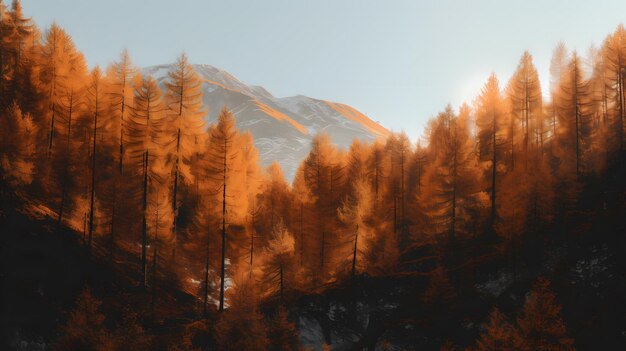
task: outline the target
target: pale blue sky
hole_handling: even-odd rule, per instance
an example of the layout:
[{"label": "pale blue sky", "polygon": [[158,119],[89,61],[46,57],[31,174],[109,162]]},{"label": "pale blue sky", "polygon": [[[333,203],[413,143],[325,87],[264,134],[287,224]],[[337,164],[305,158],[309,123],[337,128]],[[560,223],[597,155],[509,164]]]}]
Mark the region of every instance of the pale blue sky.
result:
[{"label": "pale blue sky", "polygon": [[127,47],[137,65],[144,66],[171,62],[185,49],[193,62],[210,64],[224,69],[248,84],[262,85],[276,96],[306,95],[350,104],[392,130],[405,130],[413,139],[420,135],[427,121],[449,102],[456,107],[465,100],[472,101],[490,72],[496,72],[503,84],[509,78],[524,50],[529,50],[534,57],[543,82],[547,82],[549,61],[553,47],[562,39],[569,48],[585,53],[592,43],[599,44],[620,23],[626,23],[626,0],[566,0],[558,1],[534,0],[414,1],[370,0],[246,0],[213,1],[209,0],[54,0],[23,0],[24,9],[43,29],[55,20],[71,34],[91,65],[105,65],[118,57],[120,51]]}]

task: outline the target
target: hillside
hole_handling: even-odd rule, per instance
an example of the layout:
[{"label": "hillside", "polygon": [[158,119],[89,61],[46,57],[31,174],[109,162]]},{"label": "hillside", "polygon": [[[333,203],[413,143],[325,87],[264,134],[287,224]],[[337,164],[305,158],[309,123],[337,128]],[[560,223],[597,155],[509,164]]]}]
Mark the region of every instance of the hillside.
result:
[{"label": "hillside", "polygon": [[[470,266],[451,270],[450,280],[461,280],[469,270],[476,278],[475,284],[460,294],[453,305],[441,306],[435,311],[419,298],[429,285],[430,258],[436,247],[425,247],[412,253],[412,261],[423,261],[419,266],[405,266],[400,272],[384,277],[374,277],[364,274],[352,280],[330,284],[314,293],[290,296],[290,314],[296,323],[302,346],[317,349],[326,343],[336,350],[386,349],[391,350],[436,350],[446,340],[459,344],[470,344],[482,330],[481,326],[493,304],[498,304],[503,312],[514,315],[520,310],[525,295],[539,275],[550,278],[563,306],[563,314],[570,333],[576,336],[576,349],[581,350],[616,350],[626,347],[626,306],[621,303],[626,292],[626,221],[626,172],[617,170],[609,178],[597,181],[586,190],[587,205],[578,209],[585,215],[573,217],[548,231],[545,237],[530,239],[515,261],[505,256],[492,252]],[[137,287],[139,266],[130,253],[118,252],[115,265],[110,262],[103,247],[98,248],[96,257],[90,257],[81,234],[69,228],[59,228],[40,206],[15,197],[8,201],[6,197],[0,216],[2,232],[1,299],[2,347],[6,349],[45,350],[62,334],[60,328],[81,289],[87,284],[103,302],[108,314],[107,325],[112,329],[120,323],[121,316],[129,310],[143,313],[151,296]],[[176,297],[160,296],[167,305],[160,308],[161,322],[146,320],[146,331],[158,338],[154,350],[178,343],[181,338],[190,337],[200,344],[205,343],[193,298],[180,290]],[[278,301],[270,300],[262,308],[271,314]],[[464,252],[476,250],[468,240]],[[613,189],[609,193],[599,189]]]}]

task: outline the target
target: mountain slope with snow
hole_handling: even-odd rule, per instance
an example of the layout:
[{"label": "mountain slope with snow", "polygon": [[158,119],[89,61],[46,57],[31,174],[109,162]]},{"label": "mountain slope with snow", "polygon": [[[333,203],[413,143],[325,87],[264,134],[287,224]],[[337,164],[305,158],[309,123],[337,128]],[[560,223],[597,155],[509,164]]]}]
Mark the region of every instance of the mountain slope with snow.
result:
[{"label": "mountain slope with snow", "polygon": [[[263,87],[247,85],[225,71],[209,65],[193,65],[196,71],[203,80],[203,100],[208,112],[207,119],[210,123],[215,121],[220,110],[225,105],[236,115],[238,129],[249,130],[254,137],[255,144],[259,151],[262,165],[267,166],[276,161],[280,164],[287,179],[292,180],[301,161],[308,154],[312,137],[317,133],[326,132],[337,146],[347,148],[355,138],[365,141],[371,141],[390,134],[385,128],[357,110],[347,105],[316,99],[301,95],[290,97],[276,98]],[[167,72],[173,67],[170,65],[160,65],[143,68],[142,74],[152,76],[161,83],[167,78]]]}]

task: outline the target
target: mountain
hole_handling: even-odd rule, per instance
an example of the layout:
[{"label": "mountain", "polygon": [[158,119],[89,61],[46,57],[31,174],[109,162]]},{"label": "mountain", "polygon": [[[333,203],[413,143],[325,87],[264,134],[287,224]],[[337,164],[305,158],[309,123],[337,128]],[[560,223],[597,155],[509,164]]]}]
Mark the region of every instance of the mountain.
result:
[{"label": "mountain", "polygon": [[[226,105],[237,117],[237,125],[240,130],[249,130],[254,137],[255,144],[259,151],[262,165],[267,166],[276,161],[280,164],[287,179],[292,180],[301,161],[308,154],[312,137],[319,132],[326,132],[337,146],[347,148],[355,138],[365,141],[371,141],[388,135],[389,131],[382,126],[354,108],[344,104],[332,102],[300,95],[280,98],[274,96],[263,87],[247,85],[224,70],[208,65],[194,65],[194,68],[204,82],[202,90],[204,103],[208,110],[207,121],[214,122],[221,108]],[[142,74],[152,76],[161,84],[167,77],[167,73],[173,65],[158,65],[142,69]]]}]

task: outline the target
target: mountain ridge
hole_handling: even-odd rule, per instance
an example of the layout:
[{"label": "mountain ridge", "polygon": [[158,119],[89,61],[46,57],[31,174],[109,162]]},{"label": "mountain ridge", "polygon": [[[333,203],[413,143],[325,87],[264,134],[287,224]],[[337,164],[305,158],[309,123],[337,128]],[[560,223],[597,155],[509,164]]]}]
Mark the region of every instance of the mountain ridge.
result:
[{"label": "mountain ridge", "polygon": [[[193,64],[193,68],[202,80],[203,103],[207,110],[206,121],[211,122],[215,121],[220,109],[225,106],[233,112],[237,119],[237,127],[242,130],[249,130],[254,138],[255,145],[258,149],[262,165],[266,167],[275,161],[279,163],[287,179],[292,180],[302,159],[306,157],[310,149],[310,143],[314,135],[325,131],[339,148],[348,148],[354,139],[370,142],[385,137],[390,133],[386,128],[355,108],[346,104],[298,95],[286,97],[276,97],[262,86],[246,84],[225,70],[206,64]],[[162,85],[167,78],[167,74],[172,68],[171,63],[141,68],[142,75],[151,75]]]}]

